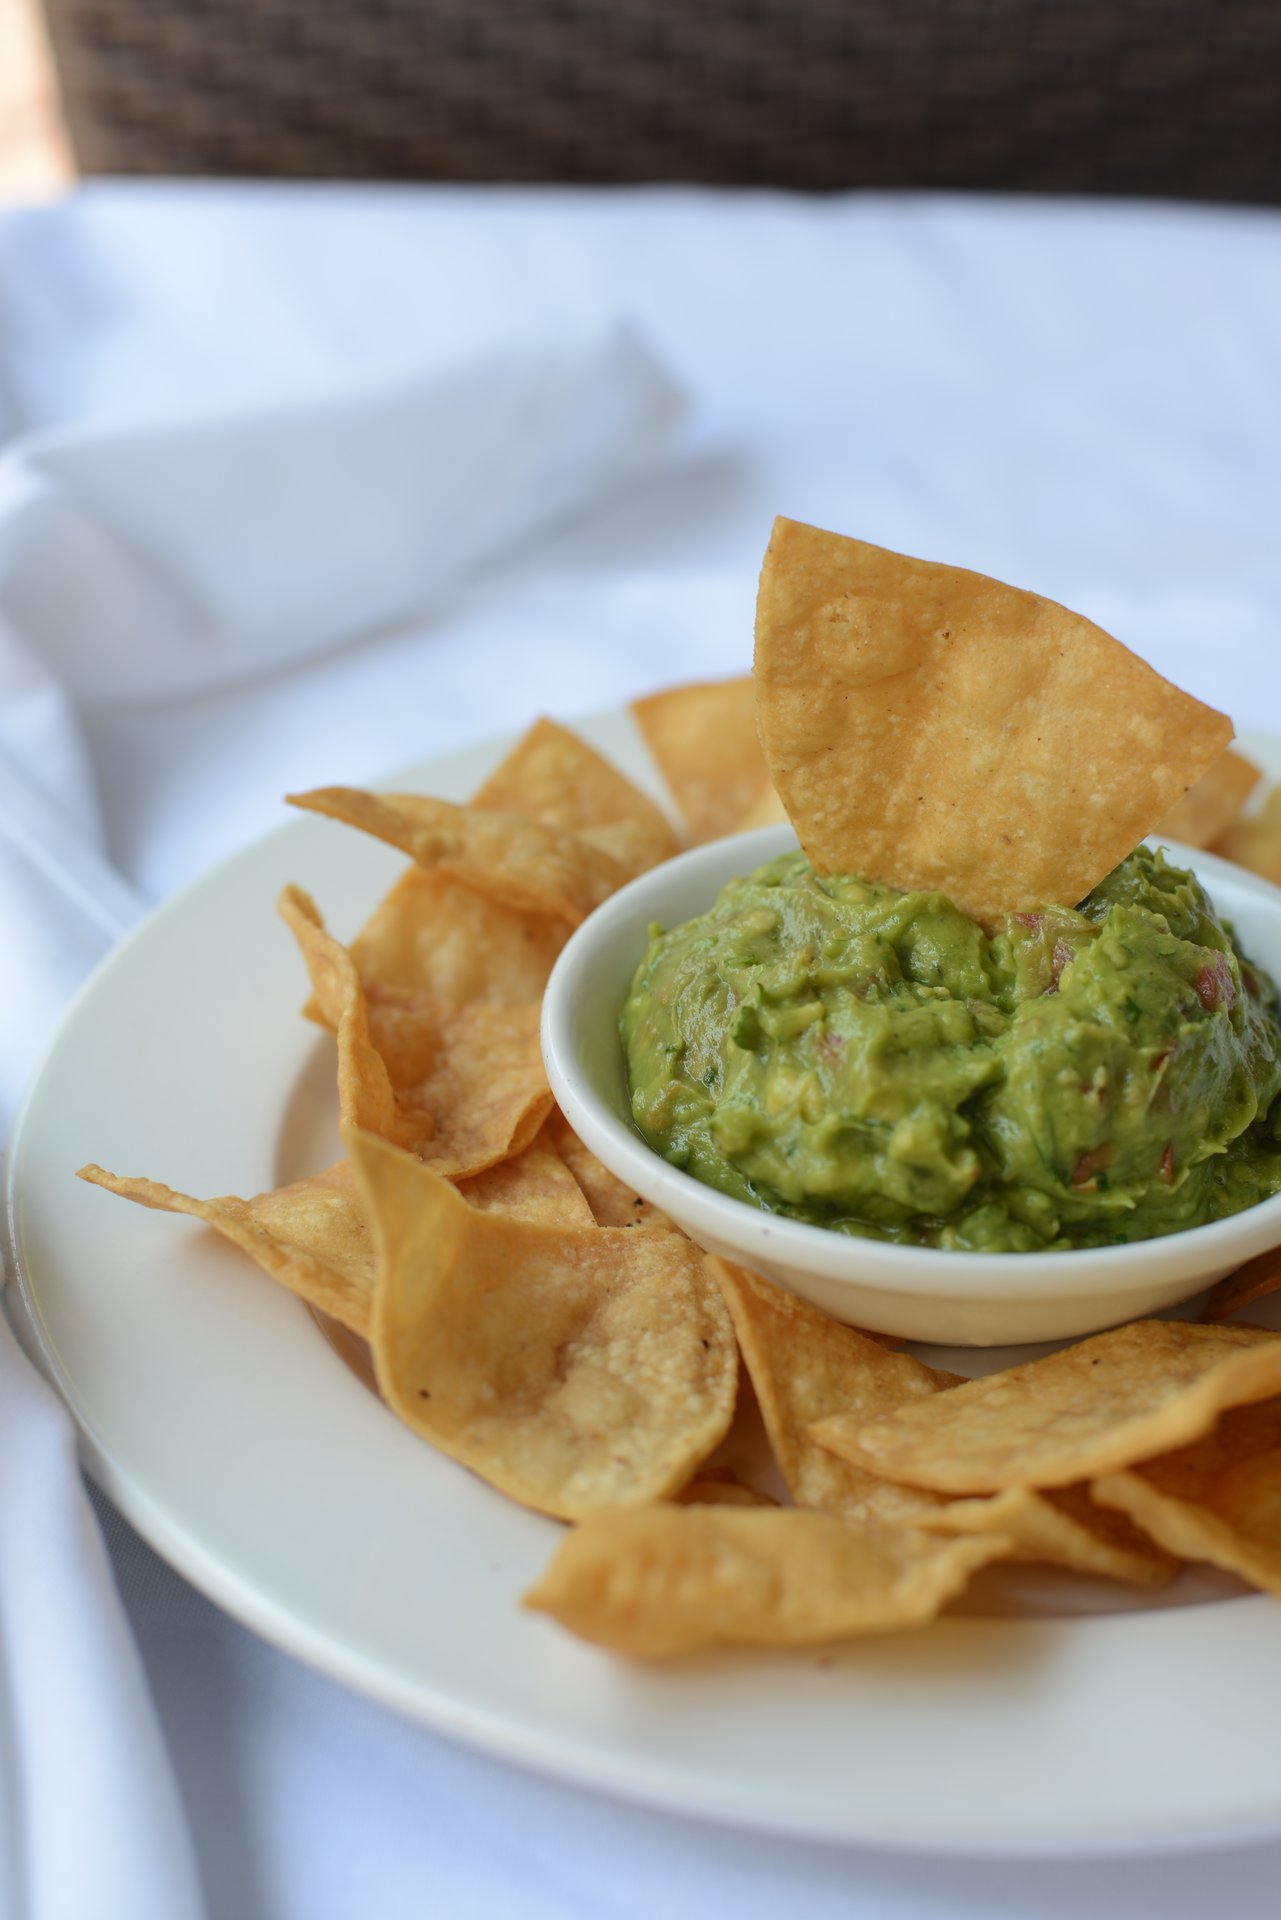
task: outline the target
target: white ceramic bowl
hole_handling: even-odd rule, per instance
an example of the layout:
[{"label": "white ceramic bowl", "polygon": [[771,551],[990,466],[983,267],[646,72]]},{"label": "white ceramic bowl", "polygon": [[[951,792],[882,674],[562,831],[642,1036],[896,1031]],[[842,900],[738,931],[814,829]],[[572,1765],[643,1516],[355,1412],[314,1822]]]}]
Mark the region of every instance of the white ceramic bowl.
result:
[{"label": "white ceramic bowl", "polygon": [[[765,1274],[849,1323],[918,1341],[983,1346],[1072,1338],[1179,1303],[1281,1240],[1281,1195],[1228,1219],[1171,1236],[1122,1246],[1053,1253],[986,1254],[919,1248],[852,1237],[769,1213],[720,1193],[664,1161],[644,1142],[631,1121],[618,1017],[653,920],[670,927],[706,911],[726,882],[797,844],[790,828],[779,826],[709,844],[653,869],[609,899],[576,931],[558,960],[544,998],[542,1050],[553,1093],[575,1130],[612,1172],[676,1221],[700,1246]],[[1281,890],[1229,863],[1198,850],[1172,846],[1172,858],[1195,868],[1220,910],[1233,921],[1245,950],[1281,978]]]}]

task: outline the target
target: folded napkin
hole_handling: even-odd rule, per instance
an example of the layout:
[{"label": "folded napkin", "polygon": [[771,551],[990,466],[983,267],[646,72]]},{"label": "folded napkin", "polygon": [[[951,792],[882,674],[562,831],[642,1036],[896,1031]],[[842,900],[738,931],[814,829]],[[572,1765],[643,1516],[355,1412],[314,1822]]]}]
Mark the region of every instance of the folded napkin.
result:
[{"label": "folded napkin", "polygon": [[0,460],[0,611],[22,643],[84,701],[107,703],[181,694],[273,670],[395,622],[437,601],[478,565],[595,503],[601,494],[654,459],[683,409],[678,390],[634,334],[620,327],[588,340],[498,350],[458,368],[399,375],[281,405],[137,427],[62,429],[20,439]]},{"label": "folded napkin", "polygon": [[31,434],[0,453],[0,915],[0,1133],[7,1132],[20,1094],[70,992],[145,904],[105,859],[91,773],[76,705],[127,707],[163,695],[191,695],[279,670],[417,612],[534,535],[591,508],[660,453],[684,407],[676,386],[635,335],[620,326],[583,341],[516,346],[447,370],[436,368],[320,391],[313,403],[219,412],[135,428],[96,426]]},{"label": "folded napkin", "polygon": [[[433,370],[317,395],[316,401],[156,424],[43,433],[12,444],[0,459],[0,1079],[0,1126],[6,1133],[20,1094],[71,992],[145,908],[107,856],[77,706],[117,706],[203,692],[281,669],[395,622],[441,598],[467,574],[594,504],[614,483],[638,471],[662,449],[683,405],[673,384],[634,336],[618,329],[584,342],[519,347],[445,372]],[[0,1320],[0,1660],[0,1805],[14,1830],[0,1833],[0,1911],[35,1920],[191,1920],[201,1910],[189,1839],[160,1732],[79,1473],[70,1421]]]}]

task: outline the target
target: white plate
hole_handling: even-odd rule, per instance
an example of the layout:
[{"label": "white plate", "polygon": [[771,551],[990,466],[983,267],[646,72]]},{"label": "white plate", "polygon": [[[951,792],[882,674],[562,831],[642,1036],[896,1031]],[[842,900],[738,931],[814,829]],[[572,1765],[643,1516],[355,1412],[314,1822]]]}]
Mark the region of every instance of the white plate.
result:
[{"label": "white plate", "polygon": [[[176,1218],[147,1213],[72,1179],[86,1159],[204,1193],[253,1192],[323,1165],[336,1154],[330,1043],[296,1017],[303,971],[272,903],[287,880],[311,889],[337,932],[349,935],[403,863],[387,850],[330,822],[301,817],[226,864],[153,916],[99,971],[72,1008],[30,1095],[10,1148],[8,1219],[28,1339],[74,1410],[89,1470],[152,1546],[217,1602],[283,1648],[410,1716],[515,1760],[663,1807],[801,1835],[992,1855],[1191,1847],[1281,1832],[1281,1604],[1188,1575],[1171,1605],[1108,1613],[1097,1589],[1027,1586],[1024,1617],[952,1616],[924,1630],[796,1656],[723,1655],[654,1670],[614,1661],[518,1609],[517,1597],[546,1563],[562,1530],[508,1502],[403,1431],[324,1341],[305,1309],[214,1236]],[[405,782],[462,798],[496,755],[492,745],[415,768]],[[629,724],[617,714],[582,729],[632,771],[649,778]]]}]

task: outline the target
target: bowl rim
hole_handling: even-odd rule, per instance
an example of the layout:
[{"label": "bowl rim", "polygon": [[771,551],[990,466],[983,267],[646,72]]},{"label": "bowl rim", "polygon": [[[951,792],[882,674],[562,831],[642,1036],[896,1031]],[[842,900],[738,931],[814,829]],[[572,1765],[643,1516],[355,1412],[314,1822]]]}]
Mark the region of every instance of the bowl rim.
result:
[{"label": "bowl rim", "polygon": [[[1051,1274],[1054,1295],[1084,1297],[1116,1288],[1122,1267],[1126,1283],[1207,1279],[1281,1244],[1281,1192],[1237,1214],[1165,1236],[1092,1248],[989,1252],[914,1246],[837,1233],[826,1227],[766,1211],[714,1189],[666,1161],[593,1090],[577,1059],[575,1010],[583,985],[620,926],[637,918],[664,919],[657,907],[665,890],[705,868],[722,875],[709,890],[708,906],[735,871],[747,872],[797,843],[793,828],[784,823],[704,843],[644,872],[608,898],[576,929],[558,957],[545,990],[541,1023],[542,1053],[552,1092],[570,1124],[603,1163],[653,1204],[738,1250],[748,1266],[755,1257],[853,1287],[962,1296],[995,1301],[1019,1297],[1031,1290],[1048,1299]],[[1281,888],[1217,855],[1158,836],[1148,836],[1212,886],[1215,879],[1247,894],[1275,914],[1281,955]]]}]

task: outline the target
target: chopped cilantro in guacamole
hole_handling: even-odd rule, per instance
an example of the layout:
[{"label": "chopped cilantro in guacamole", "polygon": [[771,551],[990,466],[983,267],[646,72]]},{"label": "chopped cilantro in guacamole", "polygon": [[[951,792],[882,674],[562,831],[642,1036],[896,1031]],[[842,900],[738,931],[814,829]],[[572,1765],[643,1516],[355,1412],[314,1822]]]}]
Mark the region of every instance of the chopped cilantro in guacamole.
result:
[{"label": "chopped cilantro in guacamole", "polygon": [[1140,846],[1077,907],[1012,916],[993,938],[937,893],[903,893],[846,876],[816,876],[801,853],[786,854],[726,888],[707,915],[652,938],[621,1015],[635,1123],[656,1151],[710,1185],[763,1207],[848,1232],[925,1245],[981,1250],[1059,1249],[1153,1238],[1235,1213],[1281,1190],[1281,1023],[1274,984],[1242,956],[1196,877]]}]

